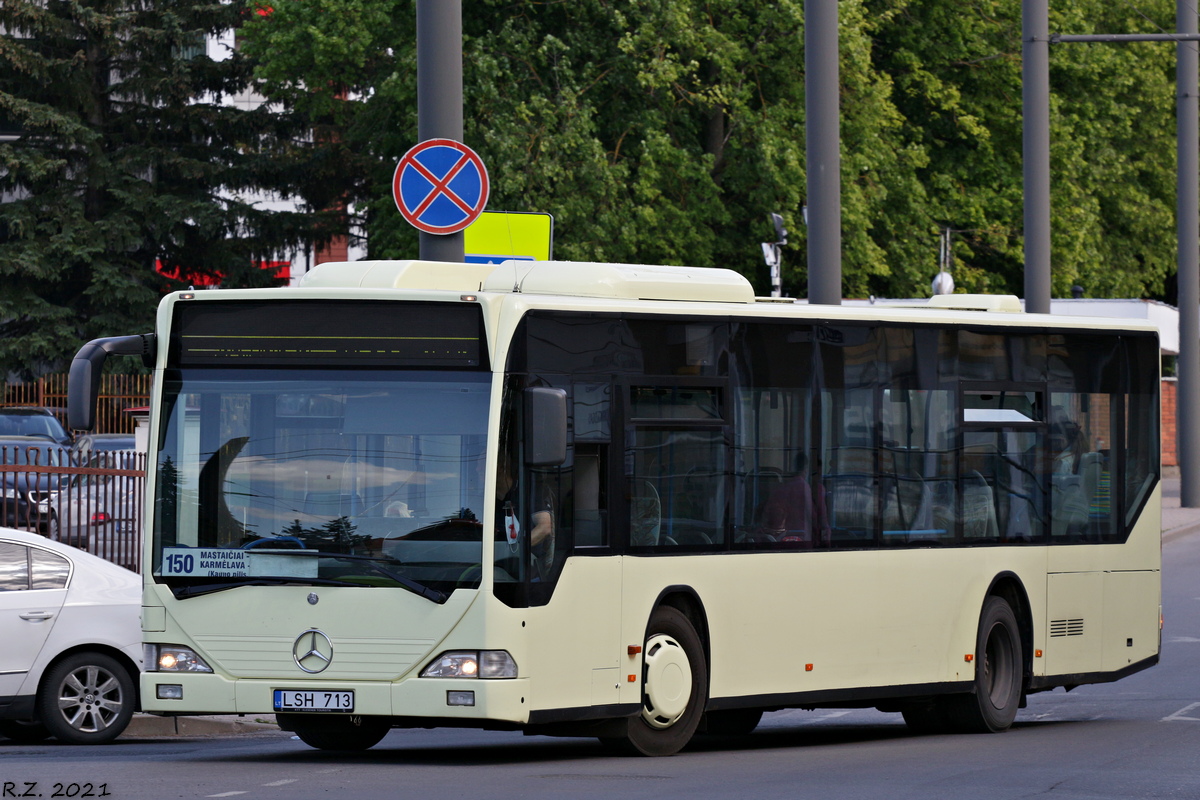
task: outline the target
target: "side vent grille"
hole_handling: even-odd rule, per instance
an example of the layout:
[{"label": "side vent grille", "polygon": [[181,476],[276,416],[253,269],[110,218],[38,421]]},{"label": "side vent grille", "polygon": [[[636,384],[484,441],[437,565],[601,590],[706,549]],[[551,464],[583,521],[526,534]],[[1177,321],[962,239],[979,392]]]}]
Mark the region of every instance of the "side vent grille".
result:
[{"label": "side vent grille", "polygon": [[1084,634],[1084,619],[1065,619],[1063,620],[1052,620],[1050,623],[1050,634],[1051,638],[1068,636],[1076,636]]}]

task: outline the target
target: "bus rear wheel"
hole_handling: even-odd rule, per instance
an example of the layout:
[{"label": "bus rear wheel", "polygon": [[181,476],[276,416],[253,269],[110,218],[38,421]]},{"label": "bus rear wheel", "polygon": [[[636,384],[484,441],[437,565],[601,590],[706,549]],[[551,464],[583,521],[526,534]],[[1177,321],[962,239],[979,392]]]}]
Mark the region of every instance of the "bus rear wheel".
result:
[{"label": "bus rear wheel", "polygon": [[625,736],[601,740],[608,747],[629,753],[648,756],[663,756],[676,754],[691,740],[700,722],[707,693],[707,668],[700,638],[687,616],[673,607],[661,606],[652,613],[643,651],[643,705],[641,713],[627,721],[627,730]]},{"label": "bus rear wheel", "polygon": [[764,712],[760,709],[733,709],[729,710],[706,712],[704,733],[711,736],[728,737],[740,737],[750,734],[759,724]]},{"label": "bus rear wheel", "polygon": [[329,716],[325,715],[313,716],[290,714],[281,716],[281,727],[292,730],[306,744],[316,749],[340,751],[362,751],[372,747],[383,739],[391,728],[391,718],[367,716]]},{"label": "bus rear wheel", "polygon": [[1023,689],[1024,661],[1020,631],[1015,614],[1009,603],[1000,597],[992,596],[985,602],[980,620],[975,653],[974,693],[946,699],[947,716],[955,729],[965,732],[1001,732],[1011,727],[1019,708]]}]

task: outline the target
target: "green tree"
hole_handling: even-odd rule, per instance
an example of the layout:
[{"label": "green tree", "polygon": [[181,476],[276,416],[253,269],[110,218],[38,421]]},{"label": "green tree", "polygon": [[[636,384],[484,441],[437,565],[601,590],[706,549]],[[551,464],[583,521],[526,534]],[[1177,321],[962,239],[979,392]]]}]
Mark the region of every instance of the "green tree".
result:
[{"label": "green tree", "polygon": [[[759,244],[773,235],[767,214],[781,211],[796,234],[786,256],[787,288],[803,295],[806,278],[801,210],[804,196],[803,2],[757,0],[581,0],[568,4],[481,0],[464,11],[465,140],[486,160],[493,186],[491,209],[549,212],[555,216],[555,256],[563,259],[695,264],[736,268],[767,289]],[[336,130],[335,147],[351,149],[361,159],[343,183],[368,227],[371,257],[413,257],[417,235],[402,221],[390,198],[390,178],[397,159],[416,141],[415,11],[411,0],[353,0],[345,12],[335,0],[282,0],[247,27],[246,51],[256,56],[271,97],[294,107],[312,110]],[[918,195],[911,164],[920,154],[898,150],[901,121],[889,99],[889,82],[871,69],[871,19],[859,0],[845,0],[843,7],[844,141],[871,142],[869,147],[846,146],[846,279],[853,291],[867,291],[873,274],[887,273],[887,254],[905,250],[894,242],[880,244],[864,221],[873,220],[892,237],[906,225],[897,212]]]},{"label": "green tree", "polygon": [[[239,29],[246,11],[236,5],[196,0],[4,0],[0,14],[0,190],[0,371],[30,376],[60,366],[86,339],[152,327],[155,304],[164,289],[184,287],[199,276],[220,276],[224,286],[254,286],[272,282],[272,276],[254,265],[303,242],[329,235],[327,215],[276,212],[255,201],[263,196],[305,198],[315,210],[334,207],[338,198],[326,189],[336,168],[327,152],[307,145],[311,127],[301,114],[226,102],[252,87],[252,64],[238,52],[216,61],[203,54],[205,37]],[[156,272],[156,263],[182,272],[182,281],[169,281]]]},{"label": "green tree", "polygon": [[[803,16],[802,0],[579,0],[565,4],[526,0],[478,0],[464,8],[465,141],[483,155],[493,182],[491,209],[553,213],[556,255],[560,258],[732,267],[767,289],[758,243],[771,237],[768,212],[782,212],[793,235],[784,255],[785,290],[801,297],[806,291]],[[1023,294],[1023,187],[1021,157],[1021,8],[1019,0],[841,0],[839,4],[843,212],[843,285],[846,296],[924,296],[935,271],[940,229],[952,229],[959,290]],[[1053,292],[1062,297],[1078,282],[1093,296],[1161,295],[1173,264],[1173,51],[1160,45],[1062,45],[1052,51]],[[260,58],[260,72],[275,99],[318,115],[330,126],[329,147],[354,153],[341,184],[367,226],[372,257],[414,257],[417,235],[402,221],[389,195],[395,161],[416,141],[415,10],[410,0],[280,0],[247,28],[247,50]],[[1070,32],[1153,30],[1156,23],[1127,5],[1080,0],[1053,4],[1052,29]]]},{"label": "green tree", "polygon": [[[1017,0],[971,0],[963,4],[936,0],[868,0],[873,14],[885,19],[875,43],[877,69],[891,77],[908,147],[924,153],[928,160],[915,174],[926,196],[926,213],[934,226],[954,229],[957,261],[953,275],[960,290],[1023,294],[1023,232],[1021,3]],[[1063,44],[1051,50],[1052,280],[1054,296],[1068,296],[1071,285],[1081,284],[1090,296],[1143,296],[1160,294],[1174,259],[1173,207],[1174,197],[1173,47],[1159,45]],[[1067,33],[1107,33],[1158,32],[1167,20],[1156,23],[1128,5],[1092,0],[1051,4],[1051,30]]]}]

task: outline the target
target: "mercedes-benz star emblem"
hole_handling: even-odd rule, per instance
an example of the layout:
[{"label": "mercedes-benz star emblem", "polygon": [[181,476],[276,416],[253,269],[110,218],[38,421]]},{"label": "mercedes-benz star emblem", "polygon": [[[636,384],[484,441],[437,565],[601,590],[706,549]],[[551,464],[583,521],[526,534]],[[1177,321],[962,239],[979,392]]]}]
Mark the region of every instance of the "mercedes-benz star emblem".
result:
[{"label": "mercedes-benz star emblem", "polygon": [[312,605],[316,605],[319,601],[319,596],[314,592],[312,592],[307,595],[307,602]]},{"label": "mercedes-benz star emblem", "polygon": [[333,646],[327,635],[316,629],[309,629],[298,636],[294,643],[292,650],[295,662],[300,669],[311,674],[320,673],[328,667],[333,657]]}]

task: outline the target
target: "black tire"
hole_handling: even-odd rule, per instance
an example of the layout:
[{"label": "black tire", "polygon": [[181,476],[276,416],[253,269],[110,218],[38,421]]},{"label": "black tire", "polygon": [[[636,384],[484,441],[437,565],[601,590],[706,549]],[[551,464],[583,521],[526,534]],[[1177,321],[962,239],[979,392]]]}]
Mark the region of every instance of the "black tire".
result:
[{"label": "black tire", "polygon": [[924,704],[903,709],[901,713],[908,728],[915,734],[922,735],[937,734],[949,732],[951,728],[950,721],[945,708],[945,698],[935,698]]},{"label": "black tire", "polygon": [[946,711],[952,727],[963,732],[1001,732],[1010,728],[1016,716],[1022,696],[1024,672],[1023,650],[1019,626],[1014,612],[1008,602],[993,595],[986,600],[981,614],[975,653],[975,683],[973,693],[946,699]]},{"label": "black tire", "polygon": [[643,708],[640,714],[627,720],[627,731],[622,737],[601,739],[606,747],[633,754],[648,756],[664,756],[676,754],[692,739],[700,722],[707,695],[707,668],[701,641],[690,621],[683,613],[673,607],[661,606],[651,616],[643,651]]},{"label": "black tire", "polygon": [[731,709],[733,710],[711,711],[705,715],[705,728],[704,733],[711,736],[730,737],[738,737],[748,735],[759,725],[764,712],[760,709]]},{"label": "black tire", "polygon": [[0,720],[0,734],[14,741],[31,743],[44,740],[52,734],[39,721],[13,720]]},{"label": "black tire", "polygon": [[125,730],[135,710],[136,696],[134,682],[127,669],[113,657],[99,653],[84,652],[71,655],[56,664],[47,672],[38,694],[37,708],[38,717],[52,735],[66,744],[102,744],[112,741]]},{"label": "black tire", "polygon": [[280,716],[279,722],[282,728],[292,730],[306,744],[316,749],[338,751],[362,751],[371,748],[386,736],[392,726],[389,717],[350,715],[341,716],[288,714]]}]

